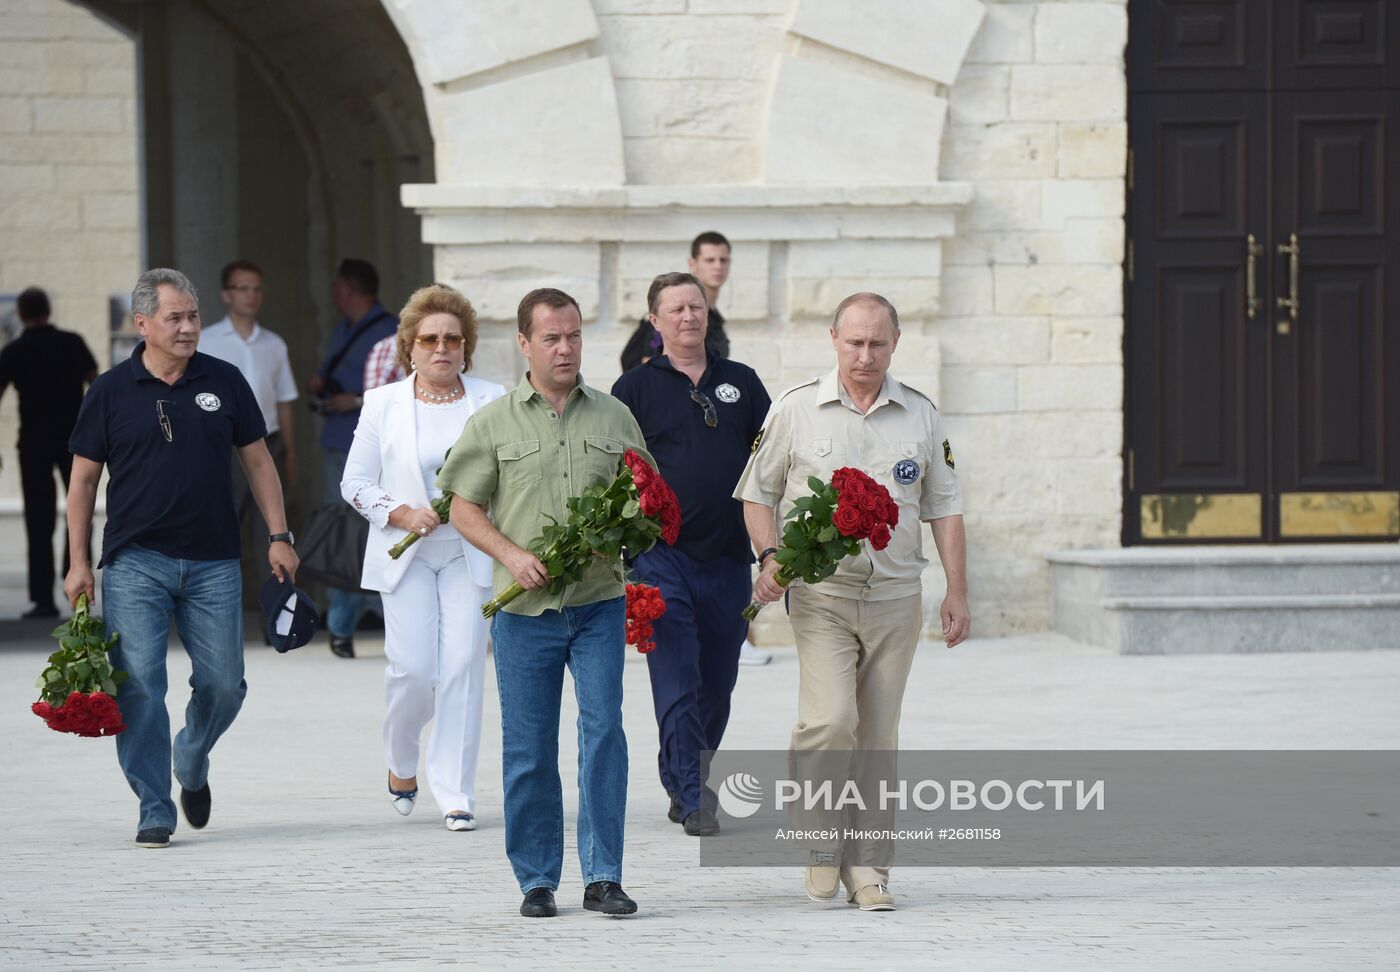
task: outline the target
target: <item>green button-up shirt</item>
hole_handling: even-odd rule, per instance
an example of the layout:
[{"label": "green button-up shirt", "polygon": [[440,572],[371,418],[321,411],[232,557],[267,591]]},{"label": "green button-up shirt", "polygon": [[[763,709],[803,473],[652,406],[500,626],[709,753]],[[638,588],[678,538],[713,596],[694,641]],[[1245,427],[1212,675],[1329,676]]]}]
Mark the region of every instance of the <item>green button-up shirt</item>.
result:
[{"label": "green button-up shirt", "polygon": [[[581,377],[560,415],[530,383],[528,372],[513,390],[472,414],[437,478],[438,487],[488,509],[496,528],[515,544],[527,549],[549,523],[546,513],[562,523],[567,518],[566,501],[590,485],[609,482],[620,472],[624,451],[631,448],[651,461],[641,432],[629,409],[616,398],[587,386]],[[504,610],[526,616],[623,596],[624,588],[614,575],[615,564],[597,560],[579,581],[555,596],[541,590],[528,592],[511,602]],[[497,594],[515,581],[500,562],[495,563],[493,581]]]}]

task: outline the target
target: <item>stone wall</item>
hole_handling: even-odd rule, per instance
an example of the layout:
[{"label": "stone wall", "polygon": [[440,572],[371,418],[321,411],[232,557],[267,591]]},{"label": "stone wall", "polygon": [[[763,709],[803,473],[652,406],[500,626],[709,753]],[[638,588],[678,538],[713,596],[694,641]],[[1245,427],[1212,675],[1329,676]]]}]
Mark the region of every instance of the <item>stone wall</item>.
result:
[{"label": "stone wall", "polygon": [[[109,295],[128,293],[137,273],[139,238],[135,51],[133,41],[82,8],[58,0],[6,0],[0,11],[0,293],[13,294],[33,284],[50,292],[56,324],[81,333],[104,368],[108,363]],[[17,397],[11,388],[0,403],[0,512],[19,509],[18,463],[13,450],[17,432]]]}]

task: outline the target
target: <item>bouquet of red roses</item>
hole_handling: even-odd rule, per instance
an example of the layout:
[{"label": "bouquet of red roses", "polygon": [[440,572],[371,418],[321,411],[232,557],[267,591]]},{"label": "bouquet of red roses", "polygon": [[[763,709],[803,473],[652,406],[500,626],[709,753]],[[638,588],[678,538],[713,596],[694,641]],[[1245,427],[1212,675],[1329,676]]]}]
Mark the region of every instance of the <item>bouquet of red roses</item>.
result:
[{"label": "bouquet of red roses", "polygon": [[60,640],[60,648],[50,656],[47,666],[37,682],[42,696],[30,707],[51,729],[86,737],[113,736],[126,729],[114,697],[127,676],[125,672],[112,669],[107,653],[117,643],[118,635],[106,636],[104,621],[89,614],[87,594],[79,596],[73,617],[51,633]]},{"label": "bouquet of red roses", "polygon": [[[553,521],[527,546],[544,564],[549,575],[548,593],[557,594],[580,579],[595,557],[617,563],[625,548],[632,556],[649,550],[659,538],[671,545],[678,539],[682,515],[675,494],[660,475],[637,453],[629,449],[624,456],[624,466],[610,483],[587,487],[580,496],[567,500],[568,517],[563,523]],[[517,581],[483,605],[481,614],[488,619],[525,591]]]},{"label": "bouquet of red roses", "polygon": [[626,643],[636,646],[639,653],[648,654],[656,648],[652,623],[665,613],[666,605],[659,588],[644,584],[626,584]]},{"label": "bouquet of red roses", "polygon": [[[813,476],[807,480],[813,494],[798,498],[787,515],[780,548],[773,556],[780,565],[774,579],[784,587],[799,577],[809,584],[815,584],[833,575],[841,559],[859,553],[859,541],[868,540],[875,550],[884,550],[899,519],[898,507],[885,488],[865,473],[849,466],[835,470],[829,484]],[[753,620],[761,610],[762,604],[754,600],[742,613],[745,619]]]}]

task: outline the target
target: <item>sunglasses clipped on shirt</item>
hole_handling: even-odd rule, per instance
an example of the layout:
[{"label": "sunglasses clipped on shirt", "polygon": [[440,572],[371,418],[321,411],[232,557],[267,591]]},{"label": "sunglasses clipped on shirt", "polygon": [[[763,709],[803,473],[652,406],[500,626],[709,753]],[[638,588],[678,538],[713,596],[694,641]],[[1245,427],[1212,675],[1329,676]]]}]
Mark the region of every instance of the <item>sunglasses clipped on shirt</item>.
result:
[{"label": "sunglasses clipped on shirt", "polygon": [[171,422],[165,410],[165,405],[173,405],[173,402],[162,400],[158,400],[155,402],[159,425],[167,442],[173,442],[173,430]]},{"label": "sunglasses clipped on shirt", "polygon": [[712,428],[717,427],[717,411],[709,398],[697,389],[692,388],[690,392],[691,400],[702,407],[704,421],[707,427]]},{"label": "sunglasses clipped on shirt", "polygon": [[464,340],[463,334],[447,333],[438,335],[419,335],[414,338],[414,342],[423,349],[435,349],[444,343],[448,349],[454,351],[462,347]]}]

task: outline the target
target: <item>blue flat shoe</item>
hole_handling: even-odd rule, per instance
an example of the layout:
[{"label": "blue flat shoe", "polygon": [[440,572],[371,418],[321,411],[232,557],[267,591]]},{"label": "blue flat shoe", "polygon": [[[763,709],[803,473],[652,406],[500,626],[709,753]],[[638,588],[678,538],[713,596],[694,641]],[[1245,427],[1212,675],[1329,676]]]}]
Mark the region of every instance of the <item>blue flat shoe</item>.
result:
[{"label": "blue flat shoe", "polygon": [[395,790],[390,783],[388,789],[394,809],[401,815],[406,816],[412,812],[418,792],[417,788],[410,791]]}]

